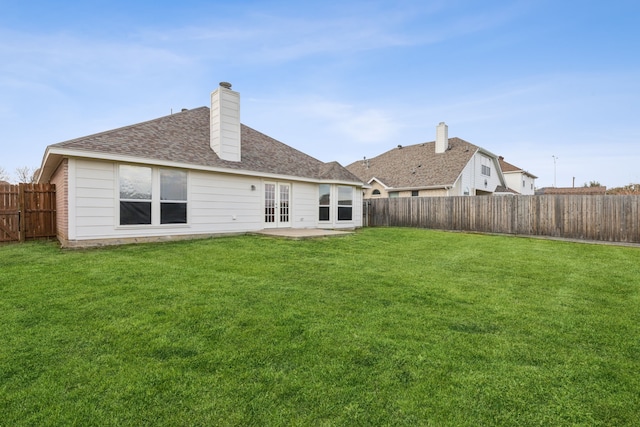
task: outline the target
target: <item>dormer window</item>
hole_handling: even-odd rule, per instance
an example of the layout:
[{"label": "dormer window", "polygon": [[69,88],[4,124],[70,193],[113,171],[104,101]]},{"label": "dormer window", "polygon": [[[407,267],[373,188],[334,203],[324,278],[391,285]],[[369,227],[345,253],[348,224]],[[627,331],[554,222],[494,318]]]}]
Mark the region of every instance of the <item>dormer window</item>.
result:
[{"label": "dormer window", "polygon": [[491,176],[491,159],[488,158],[483,156],[482,158],[481,156],[481,174],[485,176]]}]

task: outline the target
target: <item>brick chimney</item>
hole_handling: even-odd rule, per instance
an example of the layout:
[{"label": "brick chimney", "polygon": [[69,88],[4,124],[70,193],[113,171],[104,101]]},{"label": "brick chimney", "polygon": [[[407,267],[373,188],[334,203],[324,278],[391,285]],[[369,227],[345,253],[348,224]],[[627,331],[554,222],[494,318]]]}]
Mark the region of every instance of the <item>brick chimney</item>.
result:
[{"label": "brick chimney", "polygon": [[448,127],[444,122],[440,122],[436,129],[436,133],[435,152],[438,153],[443,153],[447,150],[448,146]]},{"label": "brick chimney", "polygon": [[231,84],[226,82],[221,82],[216,90],[211,95],[210,124],[210,146],[222,160],[241,162],[241,141],[240,118],[240,93],[231,90]]}]

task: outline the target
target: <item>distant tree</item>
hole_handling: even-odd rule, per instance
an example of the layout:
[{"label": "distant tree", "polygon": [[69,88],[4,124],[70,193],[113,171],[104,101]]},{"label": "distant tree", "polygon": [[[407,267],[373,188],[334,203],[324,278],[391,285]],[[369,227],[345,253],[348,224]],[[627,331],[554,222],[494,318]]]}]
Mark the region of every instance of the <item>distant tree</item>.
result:
[{"label": "distant tree", "polygon": [[36,169],[28,167],[29,166],[26,166],[17,168],[15,172],[19,183],[33,183],[35,180],[35,175]]},{"label": "distant tree", "polygon": [[607,191],[607,194],[618,195],[639,195],[640,193],[640,184],[634,184],[632,183],[625,186],[613,188]]},{"label": "distant tree", "polygon": [[9,175],[8,174],[2,166],[0,166],[0,181],[7,181],[7,183],[10,179]]},{"label": "distant tree", "polygon": [[599,187],[602,185],[597,181],[590,181],[590,183],[589,184],[585,183],[583,187]]}]

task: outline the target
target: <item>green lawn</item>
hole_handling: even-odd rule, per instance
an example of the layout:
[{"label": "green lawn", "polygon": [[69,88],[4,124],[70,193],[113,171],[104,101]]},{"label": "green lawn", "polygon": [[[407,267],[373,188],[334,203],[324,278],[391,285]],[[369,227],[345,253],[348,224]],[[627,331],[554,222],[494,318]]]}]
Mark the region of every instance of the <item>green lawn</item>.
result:
[{"label": "green lawn", "polygon": [[473,235],[414,229],[376,228],[343,237],[296,241],[254,236],[65,251],[50,243],[0,245],[0,425],[192,426],[197,425],[379,425],[556,426],[560,425],[609,426],[640,425],[640,249],[498,236]]}]

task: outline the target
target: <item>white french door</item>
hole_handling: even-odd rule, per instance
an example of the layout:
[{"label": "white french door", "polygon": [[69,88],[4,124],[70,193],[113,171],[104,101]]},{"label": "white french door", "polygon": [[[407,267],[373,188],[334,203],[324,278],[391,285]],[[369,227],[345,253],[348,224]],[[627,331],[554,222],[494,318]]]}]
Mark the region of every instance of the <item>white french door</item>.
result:
[{"label": "white french door", "polygon": [[265,182],[264,187],[264,207],[265,217],[264,215],[265,228],[290,227],[290,218],[291,184],[275,182]]}]

